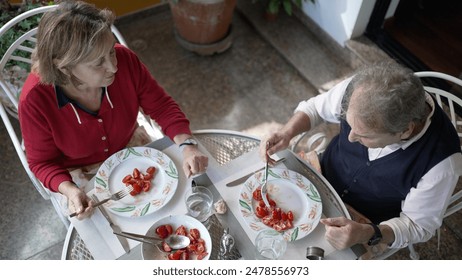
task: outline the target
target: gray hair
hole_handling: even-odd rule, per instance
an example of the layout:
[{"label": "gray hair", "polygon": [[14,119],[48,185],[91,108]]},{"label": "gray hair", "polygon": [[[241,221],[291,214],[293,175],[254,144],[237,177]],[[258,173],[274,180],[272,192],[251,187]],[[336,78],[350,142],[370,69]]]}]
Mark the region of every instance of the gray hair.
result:
[{"label": "gray hair", "polygon": [[74,82],[73,77],[68,75],[59,69],[70,69],[79,63],[87,61],[102,54],[105,36],[111,32],[110,28],[115,18],[114,14],[110,11],[106,9],[100,10],[93,5],[82,1],[63,1],[55,10],[45,13],[42,18],[39,24],[37,38],[37,44],[32,57],[33,61],[32,69],[39,74],[42,83],[49,84],[65,85],[70,82]]},{"label": "gray hair", "polygon": [[411,122],[419,123],[425,120],[426,116],[426,101],[424,88],[419,78],[409,69],[405,68],[394,62],[387,62],[370,66],[358,72],[352,79],[346,90],[345,96],[342,103],[342,116],[345,117],[352,97],[354,94],[355,103],[358,108],[355,112],[356,116],[368,127],[378,132],[395,134],[406,130]]}]

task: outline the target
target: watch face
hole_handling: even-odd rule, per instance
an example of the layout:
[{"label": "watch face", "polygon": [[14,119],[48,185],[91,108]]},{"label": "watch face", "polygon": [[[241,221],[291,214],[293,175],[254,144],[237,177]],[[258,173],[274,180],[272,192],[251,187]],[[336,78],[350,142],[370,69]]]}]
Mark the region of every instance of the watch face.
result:
[{"label": "watch face", "polygon": [[194,139],[188,139],[184,141],[184,144],[188,144],[197,145],[198,144],[196,140]]},{"label": "watch face", "polygon": [[379,244],[382,238],[380,237],[374,236],[368,241],[368,245],[371,246]]}]

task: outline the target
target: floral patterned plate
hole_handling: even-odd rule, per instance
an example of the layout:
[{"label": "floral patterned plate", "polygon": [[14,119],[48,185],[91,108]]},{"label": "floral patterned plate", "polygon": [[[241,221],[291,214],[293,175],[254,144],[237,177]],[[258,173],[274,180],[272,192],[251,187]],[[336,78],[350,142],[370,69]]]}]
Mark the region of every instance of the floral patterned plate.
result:
[{"label": "floral patterned plate", "polygon": [[140,172],[145,173],[148,167],[154,166],[156,169],[150,190],[146,192],[142,192],[134,196],[128,195],[120,200],[116,201],[111,200],[103,205],[109,210],[116,215],[128,217],[136,217],[143,216],[154,213],[168,203],[173,196],[178,186],[178,171],[173,161],[165,154],[155,149],[147,147],[132,147],[120,151],[114,154],[105,161],[100,167],[96,175],[95,188],[95,192],[100,200],[109,197],[111,194],[123,189],[126,185],[121,181],[125,176],[133,173],[134,168],[138,168]]},{"label": "floral patterned plate", "polygon": [[[307,178],[296,172],[287,169],[273,168],[269,168],[267,191],[269,195],[284,212],[292,211],[294,215],[293,228],[287,230],[283,232],[284,238],[288,241],[294,241],[302,238],[306,236],[314,230],[318,224],[322,213],[322,207],[321,198],[316,188]],[[256,173],[245,182],[241,190],[239,199],[240,209],[245,221],[251,229],[257,232],[268,227],[255,214],[255,209],[258,204],[252,196],[254,190],[261,187],[263,183],[264,170]]]}]

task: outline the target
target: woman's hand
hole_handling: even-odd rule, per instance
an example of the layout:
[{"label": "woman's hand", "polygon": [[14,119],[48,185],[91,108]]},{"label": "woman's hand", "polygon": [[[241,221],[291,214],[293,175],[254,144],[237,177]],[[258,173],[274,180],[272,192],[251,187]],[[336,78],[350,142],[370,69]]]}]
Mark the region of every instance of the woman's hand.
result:
[{"label": "woman's hand", "polygon": [[78,213],[77,219],[81,220],[90,216],[93,212],[93,202],[85,193],[85,192],[80,189],[72,182],[67,181],[60,184],[59,189],[60,193],[66,196],[68,200],[68,208],[70,213],[74,213],[74,212]]},{"label": "woman's hand", "polygon": [[184,147],[183,154],[183,170],[188,178],[192,175],[203,173],[205,172],[208,166],[208,157],[203,154],[198,148],[197,146],[193,145],[189,145]]}]

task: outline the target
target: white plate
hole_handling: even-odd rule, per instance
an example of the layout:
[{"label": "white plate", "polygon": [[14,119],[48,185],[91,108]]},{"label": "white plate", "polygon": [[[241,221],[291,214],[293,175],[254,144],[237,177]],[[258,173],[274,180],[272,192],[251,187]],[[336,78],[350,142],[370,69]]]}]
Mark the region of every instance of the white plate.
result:
[{"label": "white plate", "polygon": [[178,186],[178,173],[174,163],[167,155],[155,149],[147,147],[132,147],[120,151],[114,154],[103,163],[96,174],[95,187],[95,192],[100,200],[108,197],[112,194],[126,187],[122,180],[126,175],[133,173],[134,168],[138,168],[141,172],[146,173],[146,169],[150,166],[154,166],[157,169],[149,192],[142,192],[135,196],[128,195],[118,201],[110,201],[104,204],[108,210],[117,215],[127,217],[134,217],[143,216],[154,213],[168,203],[173,196]]},{"label": "white plate", "polygon": [[[157,236],[155,231],[158,226],[165,224],[170,224],[173,228],[174,231],[181,225],[185,226],[188,231],[193,228],[195,228],[199,230],[201,238],[204,239],[206,246],[206,250],[209,254],[202,259],[207,261],[210,257],[212,250],[212,242],[211,237],[209,232],[203,224],[196,219],[186,215],[176,215],[174,216],[169,216],[161,219],[155,222],[150,228],[145,235],[152,236]],[[150,244],[142,243],[142,258],[145,260],[168,260],[168,253],[162,252],[157,248]],[[192,256],[191,259],[196,259],[196,256]]]},{"label": "white plate", "polygon": [[[306,236],[314,230],[318,224],[322,213],[322,207],[321,198],[316,188],[307,178],[296,172],[286,169],[282,169],[270,168],[268,178],[268,194],[284,212],[292,211],[294,215],[293,228],[287,230],[283,232],[284,238],[289,241],[297,240]],[[241,213],[249,227],[256,232],[269,227],[264,224],[255,214],[255,209],[258,204],[252,197],[253,191],[262,186],[264,171],[256,173],[245,182],[241,190],[239,201]]]}]

